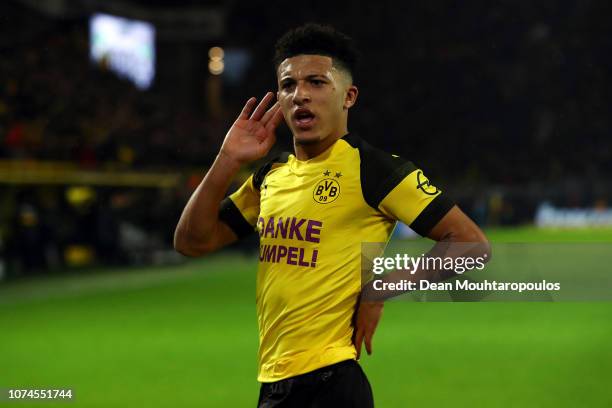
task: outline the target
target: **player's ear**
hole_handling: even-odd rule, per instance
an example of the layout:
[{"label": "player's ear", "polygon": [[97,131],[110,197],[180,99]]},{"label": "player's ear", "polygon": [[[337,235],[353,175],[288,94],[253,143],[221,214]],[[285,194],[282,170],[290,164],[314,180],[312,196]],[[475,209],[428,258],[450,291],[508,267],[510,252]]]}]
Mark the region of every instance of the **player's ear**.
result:
[{"label": "player's ear", "polygon": [[346,92],[344,104],[344,108],[347,109],[351,108],[356,102],[358,95],[358,88],[354,85],[350,85],[347,90]]}]

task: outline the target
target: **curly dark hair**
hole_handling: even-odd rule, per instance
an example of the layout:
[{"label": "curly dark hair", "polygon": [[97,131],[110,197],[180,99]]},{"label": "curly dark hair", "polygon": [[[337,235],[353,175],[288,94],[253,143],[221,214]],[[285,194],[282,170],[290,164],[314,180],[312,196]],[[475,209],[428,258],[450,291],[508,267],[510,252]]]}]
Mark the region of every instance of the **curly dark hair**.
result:
[{"label": "curly dark hair", "polygon": [[353,77],[359,58],[359,54],[351,38],[332,27],[313,23],[309,23],[293,29],[285,33],[277,42],[275,48],[274,65],[276,69],[287,58],[299,55],[308,54],[321,55],[331,57],[334,65],[346,71]]}]

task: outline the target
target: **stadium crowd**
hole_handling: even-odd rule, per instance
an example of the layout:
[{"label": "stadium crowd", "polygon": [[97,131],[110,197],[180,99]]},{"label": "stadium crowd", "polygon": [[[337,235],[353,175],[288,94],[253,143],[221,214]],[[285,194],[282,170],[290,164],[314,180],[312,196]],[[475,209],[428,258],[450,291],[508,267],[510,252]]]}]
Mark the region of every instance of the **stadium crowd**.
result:
[{"label": "stadium crowd", "polygon": [[[374,23],[352,30],[364,54],[357,81],[361,89],[361,100],[354,113],[355,129],[388,148],[407,155],[424,156],[447,179],[459,180],[470,177],[492,183],[521,183],[535,178],[549,180],[570,175],[593,177],[611,170],[610,149],[605,141],[610,125],[607,113],[610,102],[606,73],[610,68],[604,19],[591,1],[565,7],[559,2],[549,2],[545,5],[492,5],[479,11],[472,5],[446,7],[448,2],[435,2],[405,10],[372,6],[370,10],[348,9],[362,14],[367,11]],[[142,92],[105,69],[89,62],[87,19],[51,20],[10,1],[1,7],[11,9],[14,15],[5,16],[13,35],[3,41],[3,52],[11,57],[0,59],[0,127],[0,157],[76,161],[86,168],[116,161],[131,166],[199,166],[209,162],[223,136],[226,123],[218,124],[200,107],[155,90]],[[229,113],[221,115],[221,121],[231,122],[234,108],[252,91],[260,93],[274,85],[270,61],[272,40],[282,28],[271,24],[278,18],[274,8],[235,8],[225,24],[233,29],[227,43],[239,43],[250,49],[254,61],[240,88],[248,91],[227,93]],[[204,65],[196,87],[203,88],[209,75]],[[205,54],[206,48],[199,43],[192,52]],[[568,145],[575,154],[567,155]],[[334,14],[325,18],[334,21]]]}]

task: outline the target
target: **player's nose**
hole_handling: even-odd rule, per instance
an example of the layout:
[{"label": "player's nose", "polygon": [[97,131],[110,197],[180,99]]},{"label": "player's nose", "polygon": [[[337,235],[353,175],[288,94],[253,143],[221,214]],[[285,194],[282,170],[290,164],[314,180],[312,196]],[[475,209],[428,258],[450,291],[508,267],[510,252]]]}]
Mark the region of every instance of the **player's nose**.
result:
[{"label": "player's nose", "polygon": [[310,94],[308,89],[305,83],[300,81],[296,84],[293,96],[293,102],[297,105],[301,105],[307,102],[310,102]]}]

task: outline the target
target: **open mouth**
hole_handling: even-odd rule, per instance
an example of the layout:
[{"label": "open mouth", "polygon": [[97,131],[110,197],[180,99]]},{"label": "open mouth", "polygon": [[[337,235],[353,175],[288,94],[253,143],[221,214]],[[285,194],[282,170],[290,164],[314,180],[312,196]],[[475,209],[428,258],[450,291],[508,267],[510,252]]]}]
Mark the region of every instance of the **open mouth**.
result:
[{"label": "open mouth", "polygon": [[315,115],[309,110],[304,108],[299,108],[294,114],[294,120],[297,126],[302,129],[306,129],[311,128],[315,119]]}]

